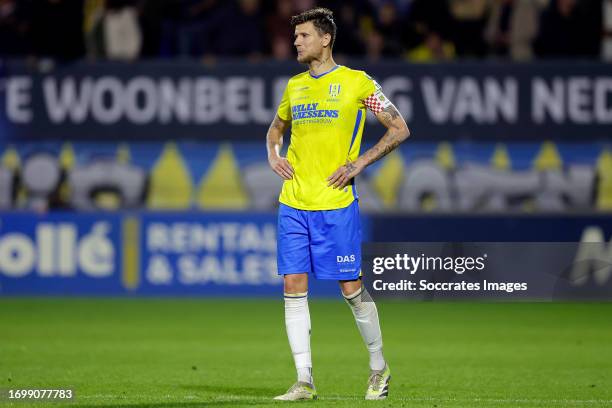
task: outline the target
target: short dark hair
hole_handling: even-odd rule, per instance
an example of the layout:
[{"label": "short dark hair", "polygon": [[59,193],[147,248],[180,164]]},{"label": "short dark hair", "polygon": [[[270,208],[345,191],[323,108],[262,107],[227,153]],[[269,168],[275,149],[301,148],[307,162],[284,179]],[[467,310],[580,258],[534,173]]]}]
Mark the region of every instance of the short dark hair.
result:
[{"label": "short dark hair", "polygon": [[333,18],[333,12],[326,8],[319,7],[305,11],[291,18],[291,25],[294,29],[298,25],[311,21],[317,30],[321,35],[330,34],[331,36],[330,48],[332,48],[335,41],[337,28]]}]

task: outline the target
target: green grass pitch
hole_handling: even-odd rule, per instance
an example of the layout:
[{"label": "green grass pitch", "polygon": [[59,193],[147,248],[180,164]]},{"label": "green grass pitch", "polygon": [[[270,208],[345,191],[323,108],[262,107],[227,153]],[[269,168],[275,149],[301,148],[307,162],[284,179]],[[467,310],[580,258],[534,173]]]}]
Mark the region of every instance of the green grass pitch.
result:
[{"label": "green grass pitch", "polygon": [[[294,369],[284,329],[282,300],[178,299],[28,299],[0,298],[0,388],[74,388],[76,397],[72,403],[32,403],[0,401],[0,407],[191,407],[278,406],[292,403],[274,402],[270,398],[285,391],[294,381]],[[321,399],[304,403],[315,406],[422,407],[612,407],[612,303],[378,303],[387,358],[393,371],[389,397],[386,401],[362,401],[368,372],[367,355],[348,307],[342,301],[311,299],[312,343],[315,382]]]}]

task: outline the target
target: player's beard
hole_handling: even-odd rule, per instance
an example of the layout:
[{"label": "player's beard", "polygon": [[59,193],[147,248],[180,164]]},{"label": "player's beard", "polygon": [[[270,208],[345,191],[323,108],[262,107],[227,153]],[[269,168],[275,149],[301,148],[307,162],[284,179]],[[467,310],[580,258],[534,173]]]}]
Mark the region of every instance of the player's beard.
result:
[{"label": "player's beard", "polygon": [[322,55],[316,56],[317,55],[307,54],[305,53],[300,56],[301,55],[298,55],[297,60],[299,63],[304,64],[309,64],[313,62],[314,61],[319,60],[319,62],[322,58]]},{"label": "player's beard", "polygon": [[300,63],[304,64],[308,64],[313,61],[314,58],[313,57],[306,54],[302,54],[297,56],[297,61]]}]

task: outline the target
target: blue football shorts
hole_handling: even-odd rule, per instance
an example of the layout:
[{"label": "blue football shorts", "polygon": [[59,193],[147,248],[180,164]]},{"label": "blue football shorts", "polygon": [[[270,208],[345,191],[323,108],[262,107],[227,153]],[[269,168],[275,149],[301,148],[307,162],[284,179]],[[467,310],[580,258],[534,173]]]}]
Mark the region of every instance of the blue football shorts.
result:
[{"label": "blue football shorts", "polygon": [[305,273],[313,274],[316,279],[337,280],[354,280],[361,276],[361,247],[362,233],[359,212],[358,201],[354,200],[348,207],[331,210],[312,211],[296,209],[281,203],[279,207],[277,237],[278,275]]}]

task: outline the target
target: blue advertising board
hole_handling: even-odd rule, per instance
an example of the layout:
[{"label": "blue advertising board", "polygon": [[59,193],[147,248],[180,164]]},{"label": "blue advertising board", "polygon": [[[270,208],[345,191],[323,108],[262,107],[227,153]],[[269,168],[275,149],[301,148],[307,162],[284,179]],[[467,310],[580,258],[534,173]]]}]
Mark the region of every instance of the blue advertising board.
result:
[{"label": "blue advertising board", "polygon": [[0,294],[34,294],[38,295],[57,294],[89,295],[94,294],[119,294],[123,291],[120,274],[122,257],[121,216],[114,214],[95,215],[80,213],[57,213],[46,215],[16,212],[17,213],[0,213]]},{"label": "blue advertising board", "polygon": [[[0,213],[0,295],[144,295],[148,296],[167,295],[256,296],[282,294],[282,279],[276,274],[276,215],[271,213],[202,213],[194,212],[90,213],[55,212],[44,215],[25,212]],[[320,282],[312,286],[319,295],[338,293],[336,282]]]},{"label": "blue advertising board", "polygon": [[178,213],[172,215],[157,213],[145,213],[139,218],[132,218],[134,223],[142,223],[134,226],[140,234],[139,245],[134,245],[134,250],[140,251],[140,267],[132,273],[142,272],[139,281],[135,284],[133,289],[149,294],[203,294],[242,295],[279,294],[283,283],[276,270],[276,217],[270,214],[240,214],[222,215]]},{"label": "blue advertising board", "polygon": [[[30,212],[0,212],[0,296],[27,295],[63,295],[86,296],[119,295],[162,296],[281,296],[282,280],[276,272],[276,215],[268,212],[215,213],[195,212],[135,212],[117,213],[95,212],[52,212],[44,215]],[[476,216],[415,216],[364,216],[364,242],[454,242],[555,241],[596,243],[597,254],[609,254],[612,235],[612,217],[600,215],[559,217],[529,216],[480,217]],[[310,281],[310,293],[315,296],[338,296],[339,290],[336,281]]]}]

